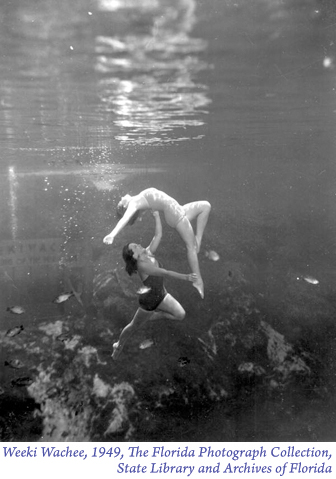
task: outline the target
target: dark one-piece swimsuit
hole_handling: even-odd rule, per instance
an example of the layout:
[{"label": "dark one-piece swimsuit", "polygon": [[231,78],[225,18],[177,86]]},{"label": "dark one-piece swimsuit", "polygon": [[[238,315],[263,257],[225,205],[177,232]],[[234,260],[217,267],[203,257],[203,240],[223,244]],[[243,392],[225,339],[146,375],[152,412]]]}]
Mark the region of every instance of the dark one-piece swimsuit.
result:
[{"label": "dark one-piece swimsuit", "polygon": [[[154,311],[159,305],[163,300],[167,293],[163,283],[163,277],[159,276],[149,276],[143,281],[144,286],[151,288],[148,292],[144,294],[139,297],[139,304],[142,309],[149,311]],[[162,266],[159,262],[159,266],[162,267]]]}]

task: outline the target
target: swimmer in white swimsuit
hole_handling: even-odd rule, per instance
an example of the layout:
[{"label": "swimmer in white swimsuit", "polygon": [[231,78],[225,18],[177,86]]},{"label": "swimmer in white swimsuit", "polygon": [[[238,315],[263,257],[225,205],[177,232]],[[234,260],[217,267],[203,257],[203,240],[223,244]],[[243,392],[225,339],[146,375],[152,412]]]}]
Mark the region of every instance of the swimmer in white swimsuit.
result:
[{"label": "swimmer in white swimsuit", "polygon": [[[110,234],[106,236],[103,240],[105,244],[112,244],[116,236],[128,223],[132,224],[142,210],[163,211],[165,218],[168,225],[177,230],[180,235],[186,244],[188,260],[192,272],[197,275],[197,281],[192,284],[198,291],[202,298],[204,298],[204,286],[199,267],[198,256],[205,227],[207,223],[211,208],[209,201],[200,201],[192,202],[182,206],[176,200],[165,193],[155,188],[149,188],[144,190],[135,196],[125,195],[118,204],[117,211],[120,217],[120,220]],[[190,222],[196,218],[196,236]]]}]

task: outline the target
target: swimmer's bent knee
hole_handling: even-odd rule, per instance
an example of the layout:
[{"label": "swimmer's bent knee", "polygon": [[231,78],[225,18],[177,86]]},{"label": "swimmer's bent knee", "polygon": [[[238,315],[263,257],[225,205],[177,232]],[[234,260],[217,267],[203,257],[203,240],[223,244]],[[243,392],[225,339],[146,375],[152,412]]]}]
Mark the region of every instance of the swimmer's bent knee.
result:
[{"label": "swimmer's bent knee", "polygon": [[204,211],[209,211],[209,213],[211,209],[211,205],[210,202],[206,201],[203,201],[203,205]]},{"label": "swimmer's bent knee", "polygon": [[184,320],[186,313],[184,309],[183,309],[179,311],[178,311],[176,315],[176,319],[181,321]]}]

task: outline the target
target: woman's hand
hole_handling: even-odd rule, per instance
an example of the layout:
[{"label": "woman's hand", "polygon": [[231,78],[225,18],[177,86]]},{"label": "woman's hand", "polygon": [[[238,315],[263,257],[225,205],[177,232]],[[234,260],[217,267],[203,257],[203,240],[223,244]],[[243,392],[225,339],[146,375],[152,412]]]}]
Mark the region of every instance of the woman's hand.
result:
[{"label": "woman's hand", "polygon": [[189,281],[195,283],[198,279],[198,277],[196,273],[190,273],[192,274],[187,274],[186,277],[187,277],[187,281]]},{"label": "woman's hand", "polygon": [[154,218],[155,217],[156,219],[156,217],[160,217],[159,211],[155,210],[151,210],[151,212]]},{"label": "woman's hand", "polygon": [[109,235],[105,236],[103,240],[103,243],[111,245],[112,244],[114,240],[114,235],[113,237],[110,233]]}]

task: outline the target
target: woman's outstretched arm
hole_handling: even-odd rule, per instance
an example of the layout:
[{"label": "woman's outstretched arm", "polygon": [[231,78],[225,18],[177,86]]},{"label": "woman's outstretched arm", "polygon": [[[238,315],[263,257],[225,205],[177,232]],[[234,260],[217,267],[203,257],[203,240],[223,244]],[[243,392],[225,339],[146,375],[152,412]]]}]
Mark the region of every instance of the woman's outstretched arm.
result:
[{"label": "woman's outstretched arm", "polygon": [[184,274],[158,267],[150,263],[138,260],[138,271],[146,275],[154,276],[169,277],[187,281],[194,282],[193,283],[197,281],[197,275],[194,273]]},{"label": "woman's outstretched arm", "polygon": [[162,225],[159,212],[157,211],[153,211],[152,213],[155,219],[155,231],[154,236],[150,244],[147,248],[148,251],[153,254],[155,253],[161,241],[162,237]]},{"label": "woman's outstretched arm", "polygon": [[135,202],[130,202],[124,215],[118,222],[117,224],[110,234],[106,236],[102,241],[106,244],[112,244],[116,236],[127,224],[132,217],[136,212],[138,210],[137,205]]}]

